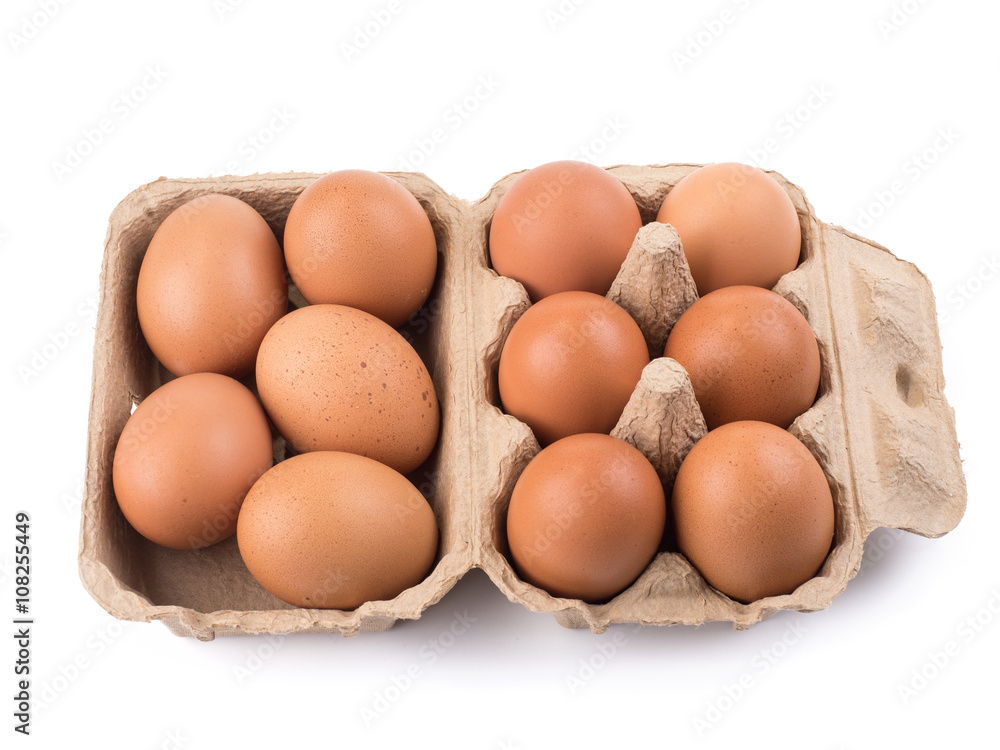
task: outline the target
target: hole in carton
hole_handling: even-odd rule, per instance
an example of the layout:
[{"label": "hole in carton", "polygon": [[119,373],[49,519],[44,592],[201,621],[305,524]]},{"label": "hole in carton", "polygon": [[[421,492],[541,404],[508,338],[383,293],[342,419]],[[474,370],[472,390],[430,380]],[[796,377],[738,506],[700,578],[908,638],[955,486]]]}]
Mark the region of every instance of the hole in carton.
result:
[{"label": "hole in carton", "polygon": [[900,399],[909,406],[913,407],[917,407],[925,405],[926,399],[923,389],[917,381],[913,372],[909,366],[901,363],[897,366],[895,378],[897,393]]}]

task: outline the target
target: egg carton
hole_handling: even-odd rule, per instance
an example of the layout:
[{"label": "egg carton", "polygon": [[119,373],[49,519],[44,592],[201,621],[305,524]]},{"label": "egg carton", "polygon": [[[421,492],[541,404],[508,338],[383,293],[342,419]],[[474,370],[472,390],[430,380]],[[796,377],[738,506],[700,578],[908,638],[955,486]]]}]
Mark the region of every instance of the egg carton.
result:
[{"label": "egg carton", "polygon": [[[630,587],[604,604],[555,597],[519,579],[506,544],[506,515],[514,483],[540,446],[526,425],[501,410],[497,384],[499,356],[507,333],[531,303],[522,285],[491,270],[487,245],[491,219],[501,197],[521,172],[506,176],[475,204],[451,196],[421,173],[388,173],[419,199],[434,227],[439,253],[438,277],[426,306],[401,330],[429,366],[442,410],[440,442],[428,461],[409,477],[428,499],[439,523],[441,543],[428,578],[391,600],[368,602],[351,612],[295,608],[264,591],[243,565],[234,537],[198,551],[168,550],[144,539],[125,521],[112,492],[112,462],[116,443],[134,405],[171,376],[156,361],[142,337],[136,312],[135,286],[142,257],[155,229],[171,210],[200,195],[219,191],[254,205],[280,239],[291,203],[319,174],[296,173],[192,179],[162,179],[135,190],[112,212],[106,241],[97,324],[79,566],[84,585],[99,604],[119,619],[162,622],[175,634],[210,640],[218,635],[382,631],[401,619],[417,619],[473,567],[481,568],[509,599],[534,611],[552,613],[561,625],[601,632],[616,623],[665,625],[728,621],[743,630],[781,610],[813,611],[828,607],[860,568],[865,539],[877,527],[892,527],[935,538],[955,528],[965,510],[966,492],[952,410],[946,402],[934,298],[927,278],[914,266],[873,242],[818,220],[801,189],[772,172],[796,207],[802,231],[802,261],[773,288],[802,311],[817,337],[822,363],[819,397],[789,428],[814,454],[828,478],[835,505],[835,538],[831,552],[817,575],[790,594],[741,604],[712,588],[677,550],[669,532],[657,557]],[[612,434],[634,444],[655,466],[669,495],[680,462],[706,429],[685,370],[661,352],[672,324],[698,298],[676,231],[654,220],[666,192],[699,164],[609,167],[634,196],[644,223],[608,295],[637,319],[652,358]],[[291,450],[275,435],[275,461]],[[305,304],[293,286],[289,297]]]}]

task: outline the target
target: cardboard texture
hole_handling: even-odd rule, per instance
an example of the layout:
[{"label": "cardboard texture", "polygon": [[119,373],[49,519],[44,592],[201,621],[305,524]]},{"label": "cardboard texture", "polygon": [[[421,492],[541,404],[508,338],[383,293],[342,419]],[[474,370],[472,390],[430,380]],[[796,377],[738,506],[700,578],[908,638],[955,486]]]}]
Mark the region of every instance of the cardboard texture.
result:
[{"label": "cardboard texture", "polygon": [[[140,332],[134,291],[141,260],[155,229],[171,210],[203,193],[220,192],[240,198],[259,210],[280,240],[294,198],[319,174],[292,173],[198,179],[162,179],[135,190],[112,213],[107,234],[96,336],[79,565],[84,586],[102,607],[119,619],[164,622],[173,633],[209,640],[218,635],[381,631],[400,619],[416,619],[474,566],[483,569],[506,597],[535,611],[552,613],[562,625],[602,632],[613,623],[696,624],[722,619],[742,630],[784,609],[811,611],[826,608],[859,570],[866,536],[882,525],[936,538],[955,527],[964,513],[966,492],[952,410],[946,402],[934,300],[928,280],[916,268],[875,243],[817,220],[802,190],[773,172],[796,206],[802,229],[802,263],[774,287],[806,316],[819,342],[822,366],[819,398],[789,429],[815,454],[832,486],[836,519],[834,547],[819,573],[791,594],[741,604],[714,590],[669,543],[634,584],[606,604],[553,597],[521,580],[511,566],[505,537],[506,513],[514,482],[540,447],[527,426],[501,411],[497,386],[498,361],[505,336],[530,303],[522,285],[489,269],[488,228],[497,203],[518,174],[506,176],[475,204],[450,196],[422,174],[388,173],[413,193],[429,214],[438,241],[439,275],[427,306],[401,330],[428,364],[443,410],[438,448],[410,478],[433,506],[441,532],[438,556],[427,579],[390,601],[368,602],[352,612],[292,608],[266,592],[245,570],[234,537],[199,551],[175,551],[147,542],[125,522],[112,491],[112,463],[115,445],[134,404],[171,377],[154,359]],[[653,357],[613,433],[637,446],[654,464],[669,495],[680,461],[706,430],[684,368],[661,354],[670,327],[697,296],[674,228],[652,222],[666,192],[697,165],[610,167],[634,196],[644,223],[608,296],[628,310],[640,325]],[[276,436],[275,460],[283,460],[287,446]],[[290,299],[305,304],[293,286]]]}]

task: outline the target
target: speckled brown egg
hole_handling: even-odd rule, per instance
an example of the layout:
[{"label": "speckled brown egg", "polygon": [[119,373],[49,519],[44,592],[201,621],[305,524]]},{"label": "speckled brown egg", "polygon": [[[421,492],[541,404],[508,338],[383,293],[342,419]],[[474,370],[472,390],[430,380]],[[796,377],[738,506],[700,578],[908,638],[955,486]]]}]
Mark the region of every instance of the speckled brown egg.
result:
[{"label": "speckled brown egg", "polygon": [[151,541],[175,549],[205,548],[234,534],[240,507],[250,487],[272,464],[272,438],[266,415],[254,395],[238,381],[216,373],[196,373],[171,380],[142,400],[125,425],[115,449],[112,471],[115,496],[124,516],[137,531]]},{"label": "speckled brown egg", "polygon": [[522,579],[545,590],[553,596],[599,602],[611,598],[632,584],[655,557],[663,535],[667,512],[664,492],[655,469],[635,447],[609,435],[581,434],[561,439],[539,452],[524,469],[513,490],[507,517],[507,534],[513,562]]},{"label": "speckled brown egg", "polygon": [[822,468],[804,444],[786,431],[767,423],[748,421],[729,423],[709,433],[694,446],[681,465],[673,488],[672,507],[679,549],[711,586],[737,601],[748,602],[789,593],[818,573],[830,549],[834,533],[834,509],[831,492]]},{"label": "speckled brown egg", "polygon": [[394,327],[402,326],[427,300],[434,282],[437,265],[436,239],[430,220],[417,199],[402,185],[386,175],[363,170],[344,170],[325,175],[311,184],[300,194],[290,210],[284,233],[284,249],[290,275],[301,293],[311,304],[328,303],[350,306],[369,312]]},{"label": "speckled brown egg", "polygon": [[291,312],[276,323],[263,339],[257,361],[256,380],[261,401],[279,433],[298,451],[344,451],[373,458],[404,474],[416,468],[429,456],[438,438],[439,408],[432,377],[416,352],[397,331],[371,314],[341,305],[311,305]]},{"label": "speckled brown egg", "polygon": [[278,464],[259,479],[248,494],[239,517],[237,537],[240,553],[249,571],[264,588],[282,600],[298,607],[351,610],[368,601],[392,599],[423,580],[433,564],[438,544],[438,528],[433,511],[418,490],[401,474],[375,460],[347,453],[322,451],[298,455]]},{"label": "speckled brown egg", "polygon": [[695,394],[709,429],[730,422],[745,420],[765,421],[784,428],[814,403],[820,379],[820,357],[818,345],[808,322],[795,306],[774,292],[753,286],[734,286],[717,290],[696,301],[678,320],[668,337],[664,354],[680,363],[688,371]]},{"label": "speckled brown egg", "polygon": [[530,307],[513,326],[503,346],[499,363],[498,382],[500,396],[505,412],[527,423],[542,446],[572,434],[592,432],[608,433],[613,429],[649,361],[648,350],[641,330],[626,311],[607,298],[587,292],[562,292],[545,298]]},{"label": "speckled brown egg", "polygon": [[688,174],[669,191],[658,212],[657,221],[670,224],[676,229],[699,294],[703,296],[719,288],[735,285],[752,285],[771,289],[782,275],[794,269],[800,260],[801,230],[796,210],[791,200],[775,179],[755,167],[736,163],[720,163],[702,167]]},{"label": "speckled brown egg", "polygon": [[607,294],[641,226],[641,220],[637,205],[628,190],[617,178],[602,168],[581,161],[555,161],[529,170],[515,180],[500,200],[492,219],[489,237],[490,261],[495,272],[522,282],[532,302],[563,291],[587,291],[601,295]]},{"label": "speckled brown egg", "polygon": [[287,310],[288,291],[281,248],[267,223],[253,207],[234,197],[210,193],[184,204],[169,214],[156,231],[143,258],[137,282],[136,299],[140,328],[155,357],[172,373],[182,375],[197,372],[215,372],[239,378],[253,370],[258,347],[266,332]]}]

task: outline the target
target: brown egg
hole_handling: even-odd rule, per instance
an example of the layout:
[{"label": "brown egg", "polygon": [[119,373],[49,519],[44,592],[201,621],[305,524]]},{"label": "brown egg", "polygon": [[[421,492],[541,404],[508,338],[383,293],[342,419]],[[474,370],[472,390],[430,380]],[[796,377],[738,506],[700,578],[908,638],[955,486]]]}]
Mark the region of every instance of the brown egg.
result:
[{"label": "brown egg", "polygon": [[758,287],[734,286],[717,290],[696,301],[678,320],[668,337],[664,354],[680,363],[688,371],[695,394],[709,429],[734,421],[755,420],[769,422],[785,429],[814,403],[820,379],[820,355],[815,337],[807,321],[795,306],[776,293]]},{"label": "brown egg", "polygon": [[703,296],[719,288],[734,285],[752,285],[771,289],[782,275],[794,269],[800,260],[801,230],[796,210],[790,198],[773,178],[757,168],[737,163],[722,163],[705,166],[690,173],[669,191],[658,212],[657,222],[671,224],[677,231],[699,294]]},{"label": "brown egg", "polygon": [[402,326],[427,300],[435,279],[437,259],[435,234],[427,215],[415,197],[399,183],[384,174],[362,170],[343,170],[320,177],[301,193],[290,210],[284,233],[284,249],[290,275],[301,293],[311,304],[326,303],[345,305],[369,312],[394,327]]},{"label": "brown egg", "polygon": [[516,279],[524,285],[533,302],[562,291],[587,291],[605,296],[613,282],[641,226],[641,218],[636,204],[630,193],[618,179],[602,168],[580,161],[556,161],[532,169],[517,178],[501,199],[492,218],[489,239],[490,261],[498,274]]},{"label": "brown egg", "polygon": [[666,518],[665,494],[655,469],[635,447],[609,435],[581,434],[564,438],[543,449],[524,469],[513,490],[507,517],[507,534],[513,562],[523,580],[547,591],[553,596],[598,602],[611,598],[632,584],[655,557],[663,535]]},{"label": "brown egg", "polygon": [[433,511],[418,490],[401,474],[374,460],[346,453],[322,451],[298,455],[279,463],[260,478],[248,494],[239,517],[237,540],[242,557],[250,573],[265,589],[282,600],[298,607],[351,610],[368,601],[392,599],[423,580],[433,564],[438,544],[438,528]]},{"label": "brown egg", "polygon": [[834,508],[830,489],[823,471],[808,449],[790,433],[768,423],[748,421],[729,423],[709,433],[694,446],[681,465],[673,490],[672,505],[679,549],[710,585],[733,599],[744,602],[790,593],[818,572],[830,549],[834,532]]},{"label": "brown egg", "polygon": [[261,401],[279,433],[298,451],[344,451],[370,457],[406,474],[416,468],[429,456],[436,442],[439,428],[439,408],[433,382],[422,360],[400,334],[381,320],[363,311],[338,305],[312,305],[293,311],[277,322],[263,340],[257,361],[256,382]]},{"label": "brown egg", "polygon": [[503,346],[499,364],[499,391],[504,410],[527,424],[543,446],[569,435],[580,433],[608,433],[613,429],[649,361],[647,346],[639,327],[626,311],[607,298],[587,292],[563,292],[548,297],[531,306],[514,325]]},{"label": "brown egg", "polygon": [[125,425],[116,448],[112,468],[115,496],[126,519],[141,535],[163,546],[178,549],[203,548],[234,534],[240,507],[249,488],[272,464],[272,438],[267,419],[256,397],[238,381],[216,373],[196,373],[172,380],[143,399]]},{"label": "brown egg", "polygon": [[136,297],[139,322],[144,336],[154,355],[170,372],[179,375],[201,372],[215,372],[239,378],[253,370],[258,347],[268,329],[287,311],[288,290],[282,254],[274,234],[258,212],[238,198],[211,193],[197,198],[172,211],[157,229],[144,256],[138,278]]}]

